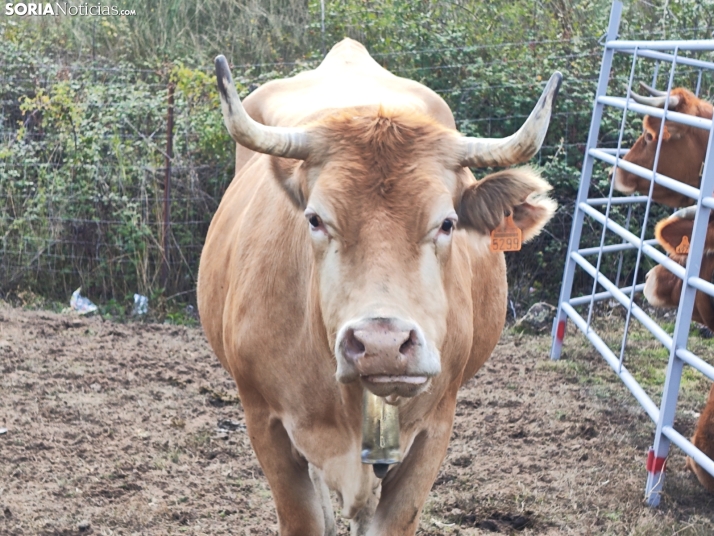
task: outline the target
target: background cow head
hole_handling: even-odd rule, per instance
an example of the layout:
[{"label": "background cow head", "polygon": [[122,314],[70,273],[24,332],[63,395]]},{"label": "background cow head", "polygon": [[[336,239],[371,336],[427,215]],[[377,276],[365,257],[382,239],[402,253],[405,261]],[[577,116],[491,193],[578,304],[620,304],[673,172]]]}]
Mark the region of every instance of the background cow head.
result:
[{"label": "background cow head", "polygon": [[[665,249],[671,258],[683,266],[686,266],[687,254],[682,252],[682,244],[687,245],[691,239],[694,217],[696,213],[696,207],[690,207],[678,211],[668,218],[657,223],[655,230],[655,235],[658,241]],[[644,292],[645,296],[649,302],[656,307],[678,307],[683,284],[681,279],[659,264],[647,274]],[[705,249],[700,270],[700,278],[711,281],[714,274],[714,216],[710,216],[705,243]],[[714,312],[713,299],[703,292],[697,292],[694,306],[693,319],[714,330]]]},{"label": "background cow head", "polygon": [[[687,184],[698,188],[701,180],[700,170],[705,156],[708,137],[708,131],[666,120],[664,127],[657,172]],[[656,94],[651,97],[642,97],[633,93],[632,98],[640,103],[663,108],[666,103],[669,110],[705,118],[712,118],[712,105],[698,98],[687,89],[680,87],[672,90],[667,103],[667,95],[641,84],[646,89]],[[623,159],[648,169],[653,169],[658,139],[660,135],[661,119],[647,115],[643,118],[643,132]],[[618,167],[614,173],[614,190],[629,194],[636,191],[646,195],[649,191],[651,182]],[[691,204],[692,200],[655,183],[652,196],[654,201],[673,207],[679,207]]]}]

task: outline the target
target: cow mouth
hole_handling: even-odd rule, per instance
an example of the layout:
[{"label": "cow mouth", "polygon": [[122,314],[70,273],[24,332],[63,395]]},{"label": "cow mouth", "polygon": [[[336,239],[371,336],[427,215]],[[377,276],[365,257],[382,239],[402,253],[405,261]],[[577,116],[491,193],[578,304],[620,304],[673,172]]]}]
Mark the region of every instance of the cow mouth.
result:
[{"label": "cow mouth", "polygon": [[421,384],[425,383],[427,380],[426,376],[393,375],[392,375],[370,375],[361,377],[366,381],[376,383],[398,383]]},{"label": "cow mouth", "polygon": [[362,375],[360,378],[363,385],[365,387],[375,395],[383,397],[391,396],[412,397],[423,391],[429,382],[429,377],[422,375]]}]

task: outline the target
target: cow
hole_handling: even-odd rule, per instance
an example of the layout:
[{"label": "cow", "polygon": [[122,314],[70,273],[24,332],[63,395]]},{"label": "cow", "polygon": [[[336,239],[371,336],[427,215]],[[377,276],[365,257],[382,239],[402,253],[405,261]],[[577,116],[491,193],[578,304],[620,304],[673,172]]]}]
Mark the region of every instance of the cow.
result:
[{"label": "cow", "polygon": [[[657,172],[699,189],[702,166],[706,153],[709,131],[668,120],[664,125]],[[666,93],[655,90],[641,83],[642,87],[651,93],[649,98],[631,92],[632,99],[639,103],[662,108],[667,104],[668,110],[708,119],[712,119],[713,109],[711,104],[697,97],[686,88],[680,87],[672,89],[668,99]],[[636,164],[647,169],[653,169],[656,150],[660,133],[661,119],[646,114],[643,119],[643,132],[622,160]],[[626,171],[618,166],[614,171],[614,189],[625,194],[631,194],[635,192],[646,194],[650,191],[650,181]],[[653,201],[675,208],[689,206],[693,201],[688,197],[673,191],[659,184],[655,184],[652,193]]]},{"label": "cow", "polygon": [[[507,288],[504,253],[491,250],[490,232],[519,228],[524,242],[539,234],[557,206],[546,194],[551,187],[530,168],[506,169],[476,181],[468,166],[507,166],[529,160],[541,146],[562,76],[555,72],[527,121],[516,133],[501,140],[460,136],[449,107],[438,95],[421,84],[392,75],[373,60],[363,45],[347,39],[335,45],[316,69],[262,85],[241,103],[224,56],[216,57],[216,73],[224,121],[236,145],[236,172],[210,225],[200,263],[197,292],[201,322],[210,345],[237,385],[251,443],[271,488],[281,535],[336,534],[330,491],[335,492],[353,535],[415,535],[421,510],[446,452],[454,417],[457,390],[483,365],[498,341],[506,316]],[[398,408],[401,463],[389,465],[383,477],[361,462],[362,402],[365,389]]]},{"label": "cow", "polygon": [[[700,415],[695,432],[691,439],[692,443],[709,457],[714,460],[714,383],[710,389],[707,401],[703,410]],[[711,475],[695,462],[689,455],[686,459],[686,468],[694,473],[698,480],[707,491],[714,494],[714,476]]]},{"label": "cow", "polygon": [[[696,214],[696,205],[678,211],[668,218],[658,222],[655,228],[655,237],[672,259],[682,266],[686,265],[689,242],[693,229],[693,221]],[[684,282],[660,264],[647,273],[644,294],[649,303],[656,307],[678,307]],[[706,405],[701,414],[694,434],[691,439],[692,443],[709,457],[714,459],[714,384],[710,391]],[[714,299],[706,294],[698,291],[695,296],[692,318],[696,321],[705,324],[710,330],[714,330]],[[704,252],[700,269],[700,277],[708,281],[714,281],[714,212],[709,220]],[[714,493],[714,478],[688,456],[685,466],[696,475],[700,483],[710,492]]]}]

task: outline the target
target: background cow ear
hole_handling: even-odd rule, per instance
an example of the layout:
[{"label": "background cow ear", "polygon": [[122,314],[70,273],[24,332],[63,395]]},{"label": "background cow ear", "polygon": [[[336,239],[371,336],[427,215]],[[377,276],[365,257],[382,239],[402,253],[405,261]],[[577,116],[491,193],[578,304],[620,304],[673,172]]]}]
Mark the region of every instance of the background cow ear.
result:
[{"label": "background cow ear", "polygon": [[298,209],[303,210],[306,208],[307,192],[307,187],[304,175],[301,168],[304,161],[295,159],[276,157],[271,157],[271,164],[273,175],[288,195],[291,201],[295,204]]},{"label": "background cow ear", "polygon": [[677,254],[676,249],[683,241],[684,236],[691,240],[693,225],[693,220],[680,218],[675,216],[657,222],[655,229],[655,236],[657,240],[669,254]]},{"label": "background cow ear", "polygon": [[[692,236],[694,219],[682,218],[674,215],[658,222],[655,228],[655,236],[657,240],[669,254],[674,255],[681,254],[675,250],[682,244],[685,236],[689,244]],[[705,252],[709,253],[714,252],[714,223],[711,215],[707,229],[707,235],[705,241]]]},{"label": "background cow ear", "polygon": [[522,231],[523,242],[536,236],[551,217],[557,207],[557,203],[543,194],[551,189],[550,185],[540,178],[536,172],[529,168],[516,168],[489,175],[466,188],[462,196],[458,211],[460,226],[470,228],[487,235],[499,226],[508,212],[513,214],[514,222]]}]

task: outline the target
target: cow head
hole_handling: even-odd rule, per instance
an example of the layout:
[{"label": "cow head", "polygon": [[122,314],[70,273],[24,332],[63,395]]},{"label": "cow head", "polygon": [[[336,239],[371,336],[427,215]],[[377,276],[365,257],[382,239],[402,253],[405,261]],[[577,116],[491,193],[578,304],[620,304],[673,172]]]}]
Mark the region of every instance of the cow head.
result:
[{"label": "cow head", "polygon": [[[657,172],[694,187],[699,188],[701,166],[705,156],[708,137],[708,131],[666,120],[662,134],[662,139]],[[655,94],[651,97],[645,97],[632,93],[632,99],[642,104],[664,108],[666,103],[668,110],[706,118],[712,118],[712,105],[698,98],[688,90],[680,87],[672,90],[668,100],[666,94],[641,84],[645,89]],[[653,170],[656,151],[660,134],[661,119],[647,115],[643,118],[643,132],[622,160]],[[649,192],[650,181],[628,172],[619,167],[614,172],[614,189],[629,195],[635,191],[645,194]],[[652,200],[673,207],[679,207],[691,204],[691,200],[687,197],[672,191],[663,186],[655,184],[653,189]]]},{"label": "cow head", "polygon": [[[693,222],[696,212],[696,207],[692,206],[678,211],[668,218],[657,223],[655,230],[655,237],[673,260],[684,266],[686,265],[687,253],[693,229]],[[644,294],[649,303],[656,307],[678,307],[683,284],[681,280],[660,264],[647,273]],[[714,270],[714,216],[710,216],[705,243],[705,249],[700,270],[700,277],[707,280],[711,280]],[[714,308],[712,308],[712,299],[704,293],[697,292],[693,314],[694,320],[707,325],[710,329],[714,329]]]},{"label": "cow head", "polygon": [[[256,151],[273,155],[272,164],[274,175],[304,218],[305,232],[311,239],[314,261],[311,278],[318,312],[337,363],[336,378],[345,384],[357,380],[379,397],[413,396],[425,390],[442,368],[440,351],[449,332],[449,288],[470,296],[470,273],[460,279],[454,268],[467,253],[452,246],[457,237],[465,245],[468,232],[486,236],[510,214],[526,240],[536,235],[555,210],[555,203],[541,195],[551,188],[530,169],[506,170],[475,182],[465,166],[508,165],[529,159],[539,148],[548,126],[552,104],[560,82],[559,72],[551,79],[534,111],[519,132],[502,140],[466,138],[414,111],[391,111],[372,106],[330,113],[300,128],[267,127],[253,122],[244,111],[233,86],[225,59],[218,57],[216,64],[225,122],[236,141]],[[482,254],[499,258],[485,247]]]}]

